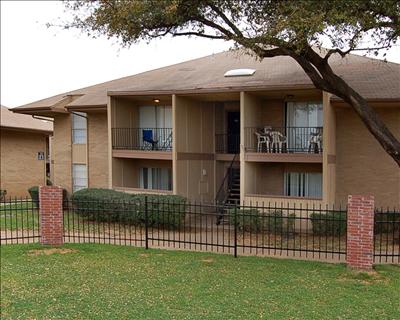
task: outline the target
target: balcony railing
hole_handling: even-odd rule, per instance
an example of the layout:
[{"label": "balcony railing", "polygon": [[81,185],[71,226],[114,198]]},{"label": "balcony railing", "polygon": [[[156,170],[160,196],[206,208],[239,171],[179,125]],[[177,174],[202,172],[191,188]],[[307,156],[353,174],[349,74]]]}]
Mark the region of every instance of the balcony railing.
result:
[{"label": "balcony railing", "polygon": [[263,128],[257,127],[249,127],[245,128],[245,147],[246,151],[254,152],[273,153],[322,153],[323,148],[322,143],[322,137],[323,131],[322,127],[271,127],[267,126]]},{"label": "balcony railing", "polygon": [[240,135],[238,134],[216,134],[215,139],[215,150],[217,153],[221,153],[236,154],[240,153]]},{"label": "balcony railing", "polygon": [[123,149],[130,150],[169,151],[173,150],[172,149],[172,128],[112,128],[112,147],[119,150]]}]

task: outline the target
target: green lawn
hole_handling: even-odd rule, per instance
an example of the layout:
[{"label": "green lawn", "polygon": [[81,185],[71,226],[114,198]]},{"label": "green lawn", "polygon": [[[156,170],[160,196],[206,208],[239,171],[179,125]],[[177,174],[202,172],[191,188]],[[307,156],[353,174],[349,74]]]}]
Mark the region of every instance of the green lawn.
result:
[{"label": "green lawn", "polygon": [[65,245],[62,249],[73,249],[68,253],[41,254],[45,248],[38,245],[10,245],[1,247],[1,301],[2,319],[223,319],[398,319],[400,312],[400,266],[379,266],[375,275],[350,273],[345,266],[310,262],[249,257],[234,258],[228,255],[144,249],[118,246],[89,244],[91,245]]},{"label": "green lawn", "polygon": [[38,211],[34,205],[31,201],[26,202],[20,201],[22,202],[11,203],[13,204],[5,204],[0,206],[0,229],[3,230],[32,229],[38,229]]}]

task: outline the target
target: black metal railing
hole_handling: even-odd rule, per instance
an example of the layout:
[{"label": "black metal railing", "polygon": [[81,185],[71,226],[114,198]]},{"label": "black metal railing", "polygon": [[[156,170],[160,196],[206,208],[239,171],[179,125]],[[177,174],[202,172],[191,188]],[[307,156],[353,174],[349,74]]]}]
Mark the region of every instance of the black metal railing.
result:
[{"label": "black metal railing", "polygon": [[374,251],[375,261],[389,263],[400,263],[400,210],[391,209],[375,209],[374,226]]},{"label": "black metal railing", "polygon": [[215,150],[217,153],[221,153],[234,154],[240,153],[240,134],[216,134],[215,137]]},{"label": "black metal railing", "polygon": [[[130,201],[107,200],[89,201],[65,200],[63,206],[64,241],[68,243],[101,243],[163,248],[179,248],[189,250],[224,252],[239,255],[272,255],[338,261],[345,259],[347,244],[347,209],[324,206],[285,205],[276,202],[244,204],[204,203],[190,202],[180,198],[175,202],[173,198],[144,197]],[[29,199],[3,199],[0,203],[0,224],[1,244],[31,243],[40,241],[40,221],[37,201]],[[400,263],[400,210],[375,210],[374,225],[374,263]],[[225,213],[223,221],[218,224],[221,206]]]},{"label": "black metal railing", "polygon": [[246,151],[269,153],[322,153],[323,148],[322,141],[322,137],[323,131],[322,127],[269,127],[267,126],[263,128],[259,127],[249,127],[245,128],[244,146]]},{"label": "black metal railing", "polygon": [[[131,201],[70,201],[68,205],[69,210],[64,210],[64,241],[72,243],[100,243],[162,248],[177,248],[190,250],[224,252],[239,255],[275,255],[334,260],[344,260],[346,253],[346,210],[322,207],[288,207],[274,203],[263,205],[232,205],[196,203],[197,202],[176,203],[172,201],[151,199],[142,201]],[[223,205],[228,217],[220,224],[216,223],[219,215],[218,210]]]},{"label": "black metal railing", "polygon": [[229,189],[232,182],[231,178],[230,180],[230,175],[235,161],[238,161],[239,155],[240,154],[235,154],[230,163],[228,168],[227,169],[223,179],[220,185],[216,194],[215,201],[215,203],[225,203],[227,193]]},{"label": "black metal railing", "polygon": [[12,199],[3,197],[3,198],[0,202],[0,244],[18,244],[38,242],[40,238],[39,227],[39,220],[38,203],[29,198],[19,199]]},{"label": "black metal railing", "polygon": [[113,149],[139,150],[172,151],[172,128],[112,128],[112,145]]}]

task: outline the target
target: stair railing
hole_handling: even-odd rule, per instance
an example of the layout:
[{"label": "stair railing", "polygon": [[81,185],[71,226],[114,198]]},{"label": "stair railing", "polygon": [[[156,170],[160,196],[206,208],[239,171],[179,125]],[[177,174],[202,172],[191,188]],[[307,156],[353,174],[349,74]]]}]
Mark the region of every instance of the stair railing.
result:
[{"label": "stair railing", "polygon": [[[230,173],[234,163],[239,155],[240,154],[235,154],[231,162],[220,186],[216,195],[215,201],[217,209],[218,216],[217,220],[217,224],[219,224],[222,218],[224,213],[224,209],[227,198],[228,197],[232,182],[232,179],[229,179]],[[228,182],[228,184],[227,188],[225,188],[226,182]]]}]

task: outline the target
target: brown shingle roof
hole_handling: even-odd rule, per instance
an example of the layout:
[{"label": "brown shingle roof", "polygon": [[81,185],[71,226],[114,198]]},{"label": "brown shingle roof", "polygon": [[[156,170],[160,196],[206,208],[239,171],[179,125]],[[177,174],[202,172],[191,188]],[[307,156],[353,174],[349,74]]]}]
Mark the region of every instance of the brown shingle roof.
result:
[{"label": "brown shingle roof", "polygon": [[4,106],[1,106],[0,119],[0,126],[3,128],[8,128],[26,130],[42,131],[43,132],[49,133],[53,132],[53,123],[50,121],[46,121],[38,119],[33,118],[32,116],[14,113],[9,109]]},{"label": "brown shingle roof", "polygon": [[[301,68],[292,58],[283,56],[264,59],[260,61],[238,50],[219,53],[123,78],[80,89],[28,104],[17,108],[17,110],[36,108],[48,108],[67,95],[81,95],[65,105],[69,107],[84,107],[107,105],[107,93],[113,94],[124,93],[136,94],[141,93],[175,93],[190,91],[224,91],[229,90],[234,91],[258,89],[270,89],[286,87],[313,87],[311,81]],[[400,100],[400,65],[355,55],[349,55],[342,59],[338,54],[330,57],[330,63],[335,72],[342,77],[356,90],[367,99]],[[237,77],[225,78],[224,73],[229,70],[238,68],[251,68],[256,69],[255,75],[248,77]]]}]

